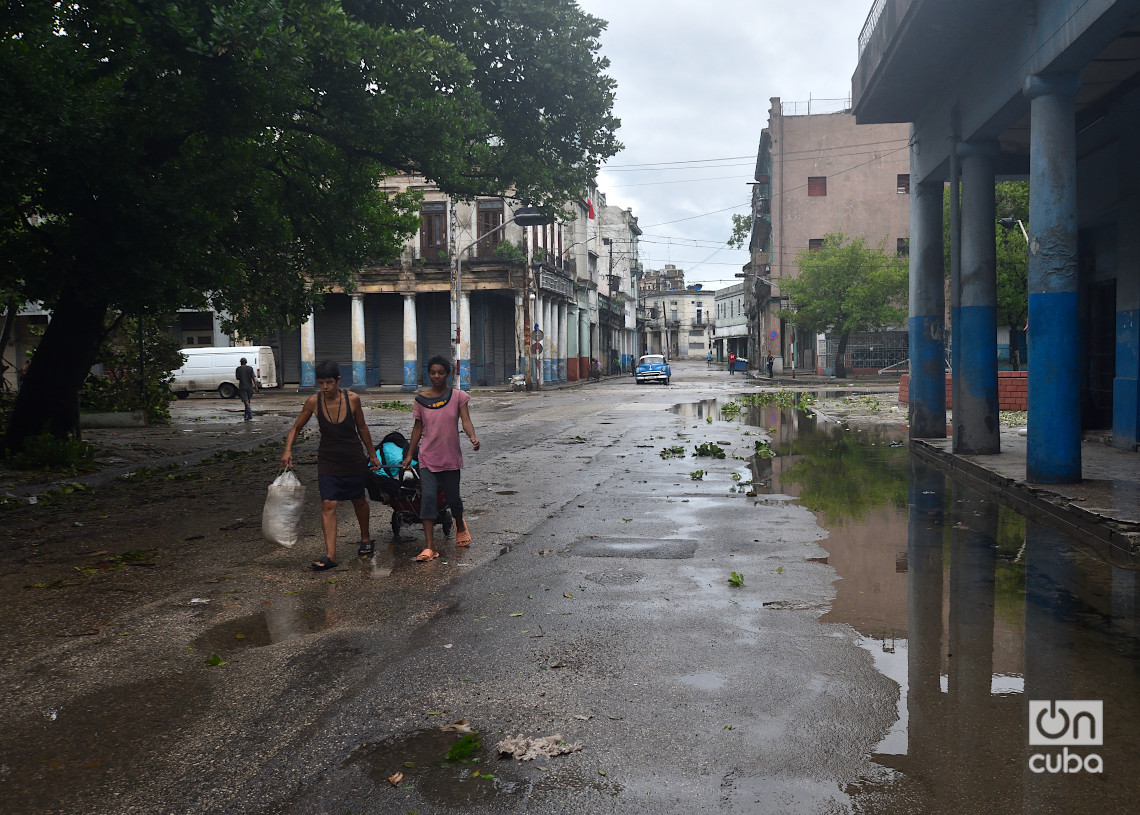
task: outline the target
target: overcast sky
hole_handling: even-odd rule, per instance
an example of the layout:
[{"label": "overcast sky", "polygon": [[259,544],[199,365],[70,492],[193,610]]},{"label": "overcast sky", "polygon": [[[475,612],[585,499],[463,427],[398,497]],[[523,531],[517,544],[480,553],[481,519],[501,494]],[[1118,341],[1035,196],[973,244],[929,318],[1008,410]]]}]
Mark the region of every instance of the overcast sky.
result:
[{"label": "overcast sky", "polygon": [[[609,204],[632,209],[644,232],[639,255],[646,268],[659,269],[669,262],[685,270],[686,283],[702,282],[708,289],[732,284],[748,254],[724,246],[731,232],[731,215],[749,213],[750,187],[760,135],[767,122],[770,97],[780,96],[787,114],[792,102],[850,97],[850,79],[857,61],[857,40],[873,0],[652,0],[578,0],[582,10],[608,21],[601,48],[612,63],[609,72],[617,82],[616,114],[623,122],[618,134],[626,149],[610,160],[598,179]],[[812,112],[834,112],[836,102],[813,104]]]}]

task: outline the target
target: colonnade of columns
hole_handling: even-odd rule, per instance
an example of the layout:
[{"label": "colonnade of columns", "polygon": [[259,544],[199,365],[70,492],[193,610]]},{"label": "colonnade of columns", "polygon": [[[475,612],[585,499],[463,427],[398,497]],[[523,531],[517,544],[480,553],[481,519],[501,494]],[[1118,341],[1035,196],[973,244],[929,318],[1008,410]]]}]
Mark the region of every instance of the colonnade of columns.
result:
[{"label": "colonnade of columns", "polygon": [[[591,343],[591,328],[587,311],[569,303],[540,293],[534,296],[532,320],[543,330],[542,350],[532,356],[535,366],[534,376],[537,383],[575,380],[588,374]],[[411,393],[419,387],[420,370],[416,293],[403,293],[402,390]],[[355,292],[351,297],[351,367],[355,389],[364,385],[367,364],[365,334],[364,294]],[[463,293],[459,305],[458,383],[463,390],[471,389],[470,339],[471,333],[470,295]],[[315,388],[316,344],[314,316],[310,316],[301,326],[301,389]],[[515,333],[521,343],[525,318],[522,295],[515,296]],[[526,349],[520,347],[519,373],[527,358]]]},{"label": "colonnade of columns", "polygon": [[[1071,483],[1081,479],[1078,278],[1077,252],[1075,96],[1080,81],[1074,74],[1052,77],[1030,76],[1023,90],[1031,102],[1028,375],[1029,426],[1026,481],[1041,483]],[[996,269],[994,191],[997,144],[988,142],[958,143],[954,163],[961,162],[961,206],[954,225],[960,227],[960,247],[952,242],[951,298],[952,344],[953,451],[958,454],[991,454],[1000,452],[996,336]],[[944,266],[942,247],[942,179],[929,179],[912,186],[910,276],[910,435],[914,438],[944,438],[947,432],[943,360]]]}]

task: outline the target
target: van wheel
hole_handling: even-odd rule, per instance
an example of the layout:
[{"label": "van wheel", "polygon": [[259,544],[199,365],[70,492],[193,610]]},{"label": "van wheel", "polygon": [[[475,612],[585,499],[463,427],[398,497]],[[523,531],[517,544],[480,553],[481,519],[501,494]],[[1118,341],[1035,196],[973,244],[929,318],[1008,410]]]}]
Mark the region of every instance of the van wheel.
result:
[{"label": "van wheel", "polygon": [[179,391],[175,392],[175,396],[180,400],[183,400],[188,398],[190,394],[189,390]]},{"label": "van wheel", "polygon": [[230,383],[226,382],[221,384],[218,389],[218,392],[221,398],[229,399],[234,398],[237,394],[237,389]]}]

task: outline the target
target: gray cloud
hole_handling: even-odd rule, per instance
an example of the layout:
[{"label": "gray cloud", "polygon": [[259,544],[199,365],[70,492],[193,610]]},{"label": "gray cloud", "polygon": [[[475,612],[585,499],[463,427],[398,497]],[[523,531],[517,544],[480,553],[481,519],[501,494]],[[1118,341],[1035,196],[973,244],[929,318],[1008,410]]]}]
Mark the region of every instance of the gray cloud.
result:
[{"label": "gray cloud", "polygon": [[[857,57],[858,37],[872,0],[806,0],[799,2],[764,0],[707,0],[700,4],[670,0],[578,0],[584,11],[609,22],[601,42],[618,85],[616,111],[623,124],[618,136],[627,148],[611,160],[598,178],[609,204],[632,208],[644,230],[642,261],[654,269],[671,262],[686,270],[686,281],[718,286],[729,285],[747,259],[747,253],[726,248],[732,211],[747,214],[755,155],[772,96],[780,96],[785,103],[848,97]],[[663,169],[660,164],[724,158],[742,158]],[[654,164],[655,169],[628,166]]]}]

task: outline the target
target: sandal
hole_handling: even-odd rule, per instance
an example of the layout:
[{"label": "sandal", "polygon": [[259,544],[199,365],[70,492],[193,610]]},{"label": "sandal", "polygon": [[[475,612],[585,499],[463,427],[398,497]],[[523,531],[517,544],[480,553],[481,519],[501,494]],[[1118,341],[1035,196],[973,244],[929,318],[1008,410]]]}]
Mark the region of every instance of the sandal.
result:
[{"label": "sandal", "polygon": [[372,541],[361,541],[359,545],[358,554],[359,557],[364,558],[371,557],[374,552],[374,546]]},{"label": "sandal", "polygon": [[440,557],[439,553],[429,549],[425,548],[415,559],[416,562],[428,562]]},{"label": "sandal", "polygon": [[338,563],[333,560],[326,555],[322,557],[310,565],[313,571],[325,571],[333,569],[337,567]]},{"label": "sandal", "polygon": [[458,547],[465,547],[470,546],[472,539],[467,523],[464,520],[463,527],[460,531],[457,524],[455,544]]}]

